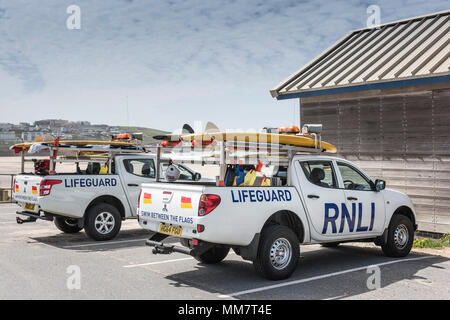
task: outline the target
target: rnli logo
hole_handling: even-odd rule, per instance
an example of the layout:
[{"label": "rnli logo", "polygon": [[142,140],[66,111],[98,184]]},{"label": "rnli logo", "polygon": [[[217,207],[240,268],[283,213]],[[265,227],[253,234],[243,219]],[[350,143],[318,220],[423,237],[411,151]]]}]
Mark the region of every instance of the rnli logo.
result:
[{"label": "rnli logo", "polygon": [[330,229],[332,234],[343,233],[346,225],[347,225],[349,232],[363,232],[372,231],[373,229],[375,217],[375,203],[370,203],[370,221],[368,225],[363,225],[363,203],[352,203],[351,214],[345,203],[341,203],[341,209],[336,203],[325,203],[325,212],[324,223],[322,231],[322,234],[328,234]]}]

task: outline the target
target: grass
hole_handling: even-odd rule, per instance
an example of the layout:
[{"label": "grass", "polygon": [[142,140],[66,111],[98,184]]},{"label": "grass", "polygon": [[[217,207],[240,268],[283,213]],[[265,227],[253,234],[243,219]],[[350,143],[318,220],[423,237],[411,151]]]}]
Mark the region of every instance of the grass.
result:
[{"label": "grass", "polygon": [[450,234],[445,234],[444,236],[439,239],[429,239],[431,238],[416,239],[414,240],[413,247],[418,248],[428,248],[441,249],[445,247],[449,247],[450,245]]}]

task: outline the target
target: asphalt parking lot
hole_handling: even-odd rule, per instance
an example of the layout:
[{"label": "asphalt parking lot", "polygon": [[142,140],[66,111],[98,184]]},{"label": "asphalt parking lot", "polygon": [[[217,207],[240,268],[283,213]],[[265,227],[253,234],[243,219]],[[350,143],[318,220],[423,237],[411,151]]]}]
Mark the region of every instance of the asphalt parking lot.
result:
[{"label": "asphalt parking lot", "polygon": [[[204,266],[191,257],[176,253],[171,255],[153,255],[150,248],[145,246],[144,241],[151,234],[139,228],[135,220],[126,221],[120,234],[115,240],[108,242],[92,242],[83,232],[73,235],[63,234],[50,222],[41,221],[20,225],[15,223],[16,206],[12,204],[1,204],[0,212],[0,299],[220,299],[418,299],[450,299],[450,258],[413,252],[405,259],[386,258],[378,247],[366,244],[362,245],[348,244],[332,249],[314,245],[301,247],[301,261],[296,271],[290,279],[278,282],[273,282],[260,278],[254,271],[251,263],[231,253],[221,264]],[[378,289],[367,285],[374,273],[366,268],[375,265],[379,267],[380,285]],[[80,272],[79,289],[67,285],[73,274],[70,266],[76,266]]]}]

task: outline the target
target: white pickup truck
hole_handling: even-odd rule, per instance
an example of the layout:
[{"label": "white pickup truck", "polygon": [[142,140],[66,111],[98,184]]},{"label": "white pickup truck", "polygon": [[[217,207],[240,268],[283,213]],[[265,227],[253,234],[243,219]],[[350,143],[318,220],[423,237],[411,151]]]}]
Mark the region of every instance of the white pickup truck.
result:
[{"label": "white pickup truck", "polygon": [[[146,244],[154,248],[153,253],[164,253],[179,252],[190,254],[203,263],[217,263],[224,259],[231,248],[244,259],[253,261],[256,270],[264,277],[275,280],[288,278],[296,268],[300,253],[299,244],[320,244],[331,247],[343,242],[360,241],[372,241],[381,246],[384,253],[389,256],[402,257],[410,253],[417,224],[413,204],[407,195],[393,190],[385,189],[385,181],[371,178],[355,165],[343,159],[322,155],[298,155],[293,156],[284,172],[285,182],[283,186],[271,187],[243,187],[211,186],[203,184],[147,183],[142,185],[138,209],[139,224],[146,229],[157,232]],[[177,246],[162,242],[169,235],[179,237],[183,246]],[[278,176],[283,176],[283,172],[278,172]]]},{"label": "white pickup truck", "polygon": [[[94,240],[109,240],[115,237],[121,228],[121,221],[130,218],[136,218],[136,209],[141,183],[155,181],[155,154],[138,153],[134,154],[115,155],[112,160],[112,167],[109,174],[100,174],[100,163],[90,162],[85,171],[78,169],[71,174],[64,173],[50,175],[22,174],[15,176],[13,197],[22,210],[17,212],[17,220],[19,224],[26,222],[33,222],[39,219],[54,221],[57,228],[66,233],[76,233],[84,228],[87,235]],[[197,181],[201,179],[201,175],[182,165],[178,165],[181,181]],[[162,161],[161,170],[168,166],[168,162]],[[23,220],[21,216],[28,216]]]}]

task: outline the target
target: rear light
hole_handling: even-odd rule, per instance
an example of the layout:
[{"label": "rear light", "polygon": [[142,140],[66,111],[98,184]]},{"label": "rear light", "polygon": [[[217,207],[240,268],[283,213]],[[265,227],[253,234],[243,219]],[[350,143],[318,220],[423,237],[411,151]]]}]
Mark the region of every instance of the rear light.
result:
[{"label": "rear light", "polygon": [[140,189],[138,199],[137,209],[139,210],[140,206],[141,195],[142,193],[142,189]]},{"label": "rear light", "polygon": [[14,176],[13,185],[13,192],[18,192],[18,188],[19,189],[17,184],[16,183],[16,179]]},{"label": "rear light", "polygon": [[198,216],[204,216],[208,214],[212,211],[220,204],[221,200],[220,196],[212,194],[203,194],[200,199],[199,205]]},{"label": "rear light", "polygon": [[53,185],[60,184],[62,183],[62,180],[49,180],[45,179],[41,181],[40,186],[40,196],[46,196],[50,195],[51,190]]},{"label": "rear light", "polygon": [[201,224],[198,224],[197,227],[197,232],[200,233],[204,232],[205,228],[205,226]]}]

